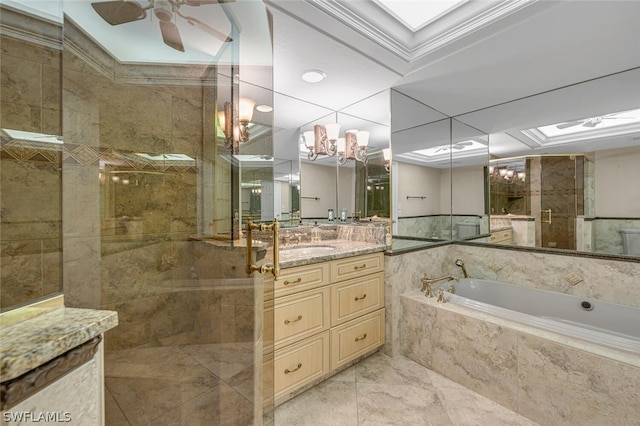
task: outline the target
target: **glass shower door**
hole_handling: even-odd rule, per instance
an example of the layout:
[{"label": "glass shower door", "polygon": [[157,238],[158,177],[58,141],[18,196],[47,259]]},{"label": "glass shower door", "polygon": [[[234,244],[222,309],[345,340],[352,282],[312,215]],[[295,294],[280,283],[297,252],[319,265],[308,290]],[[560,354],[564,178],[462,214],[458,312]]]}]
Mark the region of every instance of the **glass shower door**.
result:
[{"label": "glass shower door", "polygon": [[541,158],[541,186],[540,197],[541,209],[539,217],[541,241],[541,247],[576,250],[576,219],[578,212],[578,197],[580,189],[576,179],[576,156],[553,156]]}]

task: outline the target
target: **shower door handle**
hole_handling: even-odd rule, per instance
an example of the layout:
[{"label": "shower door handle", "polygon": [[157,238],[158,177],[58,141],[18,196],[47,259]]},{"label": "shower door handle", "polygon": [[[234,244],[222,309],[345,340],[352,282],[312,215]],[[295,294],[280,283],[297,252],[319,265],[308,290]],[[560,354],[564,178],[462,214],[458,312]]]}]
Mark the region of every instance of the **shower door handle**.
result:
[{"label": "shower door handle", "polygon": [[[280,274],[279,255],[279,235],[280,225],[278,219],[274,219],[273,223],[269,225],[265,224],[256,224],[249,219],[247,223],[247,262],[246,271],[248,275],[256,271],[263,274],[271,272],[276,280]],[[257,229],[262,231],[273,230],[273,266],[266,265],[258,266],[252,263],[252,230]]]},{"label": "shower door handle", "polygon": [[541,210],[541,215],[547,214],[547,219],[542,219],[541,222],[544,223],[551,224],[552,222],[552,210],[550,207],[549,209],[543,210]]}]

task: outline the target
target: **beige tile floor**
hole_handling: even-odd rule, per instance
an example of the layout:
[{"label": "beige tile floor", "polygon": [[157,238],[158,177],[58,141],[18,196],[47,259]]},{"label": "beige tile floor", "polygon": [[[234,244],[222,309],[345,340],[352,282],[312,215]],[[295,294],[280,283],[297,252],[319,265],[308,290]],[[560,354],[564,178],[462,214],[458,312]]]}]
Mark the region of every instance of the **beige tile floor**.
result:
[{"label": "beige tile floor", "polygon": [[503,425],[536,426],[536,423],[404,357],[391,358],[379,352],[277,407],[271,423],[277,426],[314,425],[348,426],[355,425],[383,425],[406,426],[410,425],[497,426]]}]

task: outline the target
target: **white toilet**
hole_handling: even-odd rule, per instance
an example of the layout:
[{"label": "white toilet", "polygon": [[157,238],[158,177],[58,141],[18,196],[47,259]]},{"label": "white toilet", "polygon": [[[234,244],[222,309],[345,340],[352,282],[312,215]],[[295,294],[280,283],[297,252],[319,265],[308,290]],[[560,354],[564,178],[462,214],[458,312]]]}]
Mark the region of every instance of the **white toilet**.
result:
[{"label": "white toilet", "polygon": [[622,237],[623,247],[623,254],[628,255],[636,256],[640,256],[640,229],[622,229],[619,231]]}]

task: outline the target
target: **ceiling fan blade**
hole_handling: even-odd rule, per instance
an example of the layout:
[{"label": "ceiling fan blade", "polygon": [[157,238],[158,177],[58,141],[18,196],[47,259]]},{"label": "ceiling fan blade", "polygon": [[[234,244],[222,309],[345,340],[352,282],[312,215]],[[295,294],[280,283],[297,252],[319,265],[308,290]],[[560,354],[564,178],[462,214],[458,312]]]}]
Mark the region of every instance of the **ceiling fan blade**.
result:
[{"label": "ceiling fan blade", "polygon": [[130,22],[141,20],[146,17],[146,10],[136,3],[128,1],[116,0],[118,1],[109,1],[92,3],[91,5],[101,18],[112,25],[118,25]]},{"label": "ceiling fan blade", "polygon": [[584,123],[584,120],[575,120],[577,121],[573,121],[560,124],[556,125],[556,128],[559,129],[563,129],[580,125]]},{"label": "ceiling fan blade", "polygon": [[235,0],[183,0],[183,4],[189,6],[196,6],[212,4],[226,3],[235,2]]},{"label": "ceiling fan blade", "polygon": [[191,25],[196,27],[208,33],[218,39],[224,42],[231,42],[232,38],[225,34],[217,30],[197,19],[192,17],[178,14],[183,18]]},{"label": "ceiling fan blade", "polygon": [[162,35],[164,43],[170,47],[179,51],[184,52],[185,50],[181,38],[180,34],[177,27],[173,22],[169,21],[159,21]]}]

